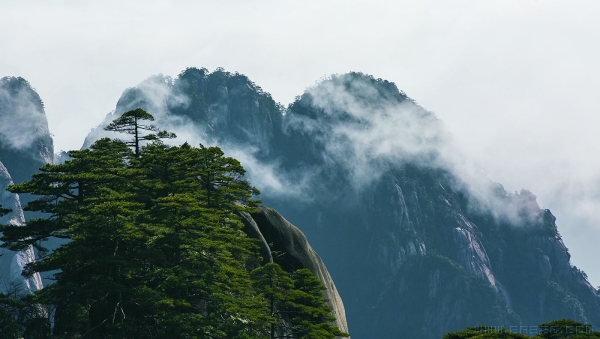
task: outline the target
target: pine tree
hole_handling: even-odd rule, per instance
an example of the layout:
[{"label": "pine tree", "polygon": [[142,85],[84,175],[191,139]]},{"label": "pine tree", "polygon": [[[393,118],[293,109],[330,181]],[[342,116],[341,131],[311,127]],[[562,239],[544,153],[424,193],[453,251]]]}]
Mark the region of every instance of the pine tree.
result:
[{"label": "pine tree", "polygon": [[[133,146],[135,156],[139,158],[141,143],[143,141],[151,141],[163,139],[171,139],[176,137],[176,134],[165,131],[161,131],[154,125],[142,123],[145,121],[154,121],[154,117],[150,114],[140,108],[138,108],[124,113],[104,128],[105,130],[133,135],[133,140],[124,142],[129,146]],[[151,134],[142,135],[143,131],[156,132],[156,134],[150,133]]]},{"label": "pine tree", "polygon": [[0,294],[0,338],[5,339],[17,339],[21,338],[32,339],[43,339],[50,338],[50,322],[46,315],[43,308],[38,304],[33,301],[33,296],[22,290],[17,285],[9,286],[8,292]]},{"label": "pine tree", "polygon": [[[125,337],[146,338],[208,337],[213,338],[259,338],[268,316],[255,310],[263,308],[264,300],[253,292],[248,265],[256,261],[256,244],[244,234],[238,211],[255,202],[250,198],[255,191],[243,178],[243,167],[214,147],[203,151],[185,144],[180,147],[169,147],[157,141],[140,150],[135,157],[127,146],[138,147],[133,143],[101,139],[88,150],[70,152],[71,160],[59,165],[46,165],[28,182],[10,187],[14,193],[30,193],[41,196],[25,208],[48,213],[51,217],[30,220],[24,227],[4,227],[3,246],[17,251],[32,245],[43,252],[42,242],[53,236],[69,241],[42,259],[26,266],[25,274],[58,270],[55,283],[36,293],[35,301],[56,306],[54,334],[60,337],[83,336],[93,338]],[[210,203],[200,178],[208,163],[211,172],[216,174],[211,191],[218,205]],[[212,155],[208,162],[202,157]]]},{"label": "pine tree", "polygon": [[442,339],[493,339],[497,338],[514,339],[541,339],[545,338],[550,339],[595,339],[600,338],[600,332],[594,331],[593,326],[584,324],[570,319],[560,319],[544,323],[539,325],[537,329],[530,329],[530,334],[537,334],[534,336],[530,336],[502,328],[490,326],[480,326],[470,327],[465,330],[445,334]]},{"label": "pine tree", "polygon": [[42,197],[27,205],[26,209],[50,214],[49,218],[31,220],[23,227],[4,227],[3,246],[17,251],[31,244],[43,253],[42,241],[52,237],[65,239],[69,241],[47,256],[26,266],[24,275],[31,275],[36,272],[60,271],[54,275],[57,282],[37,292],[36,297],[40,303],[56,305],[55,332],[68,337],[76,333],[83,334],[96,330],[105,325],[118,323],[124,309],[122,294],[127,288],[126,274],[129,266],[128,253],[135,246],[127,239],[122,239],[123,229],[141,205],[132,200],[125,190],[132,174],[127,168],[126,161],[131,152],[124,144],[104,139],[97,141],[89,150],[69,152],[72,159],[61,165],[46,165],[28,182],[12,186],[8,189],[16,193],[32,193]]},{"label": "pine tree", "polygon": [[268,312],[271,317],[269,331],[269,338],[273,339],[280,338],[280,333],[287,333],[286,326],[288,321],[286,313],[286,302],[289,298],[289,294],[294,285],[289,273],[285,272],[277,263],[269,263],[256,269],[252,273],[254,287],[267,301]]},{"label": "pine tree", "polygon": [[[292,276],[274,264],[260,268],[256,242],[244,233],[239,211],[251,211],[258,201],[252,198],[259,192],[244,179],[244,169],[237,160],[225,156],[218,147],[166,146],[156,137],[140,136],[139,130],[155,130],[139,124],[139,120],[153,120],[152,115],[134,109],[115,121],[110,128],[135,136],[131,141],[100,139],[87,150],[69,152],[71,159],[60,165],[45,165],[27,182],[9,187],[10,192],[34,194],[40,197],[26,205],[26,210],[46,213],[49,217],[29,220],[23,227],[1,226],[3,246],[16,251],[33,245],[43,256],[25,267],[24,274],[30,276],[36,272],[54,272],[55,283],[35,293],[30,300],[34,304],[50,305],[54,312],[53,336],[63,338],[274,338],[278,328],[293,326],[294,338],[326,338],[344,334],[328,323],[333,320],[322,293],[324,288],[310,272],[298,271]],[[50,238],[62,238],[66,243],[48,254],[42,243]],[[26,325],[26,332],[45,328]],[[151,141],[147,146],[140,147],[141,140]]]},{"label": "pine tree", "polygon": [[0,217],[1,217],[11,212],[11,210],[10,209],[6,209],[2,208],[2,205],[0,205]]},{"label": "pine tree", "polygon": [[336,319],[331,314],[331,308],[326,305],[326,300],[323,295],[325,288],[317,277],[308,269],[300,269],[290,274],[283,270],[277,263],[270,263],[252,271],[255,289],[267,300],[269,313],[272,318],[269,333],[270,339],[299,338],[321,339],[350,336],[331,324]]},{"label": "pine tree", "polygon": [[299,338],[314,339],[318,339],[335,338],[336,336],[345,337],[350,336],[346,333],[342,332],[330,323],[336,319],[331,314],[331,308],[326,305],[326,300],[323,294],[325,288],[317,277],[313,275],[310,270],[305,268],[295,271],[292,275],[292,279],[294,283],[294,287],[290,294],[287,305],[287,309],[291,311],[293,334]]},{"label": "pine tree", "polygon": [[[241,230],[242,224],[236,212],[252,201],[250,197],[253,191],[247,182],[238,178],[239,187],[245,187],[239,191],[235,201],[217,208],[208,204],[205,191],[199,178],[205,162],[202,158],[203,152],[186,144],[179,147],[170,147],[157,142],[145,148],[137,163],[145,178],[141,185],[140,196],[149,197],[147,211],[139,220],[139,226],[145,233],[158,235],[149,245],[155,255],[149,265],[160,269],[151,271],[148,280],[164,305],[170,305],[164,311],[176,316],[170,326],[180,328],[194,324],[203,328],[207,336],[213,338],[236,338],[244,334],[255,333],[266,317],[255,312],[262,300],[251,294],[251,283],[246,267],[249,260],[256,255],[256,245]],[[216,161],[228,163],[228,159],[221,159],[217,157]],[[217,192],[224,188],[218,187]]]},{"label": "pine tree", "polygon": [[580,322],[569,319],[560,319],[551,321],[539,325],[539,338],[554,339],[571,338],[575,339],[594,338],[600,338],[600,332],[595,331],[592,325],[587,324],[587,325]]}]

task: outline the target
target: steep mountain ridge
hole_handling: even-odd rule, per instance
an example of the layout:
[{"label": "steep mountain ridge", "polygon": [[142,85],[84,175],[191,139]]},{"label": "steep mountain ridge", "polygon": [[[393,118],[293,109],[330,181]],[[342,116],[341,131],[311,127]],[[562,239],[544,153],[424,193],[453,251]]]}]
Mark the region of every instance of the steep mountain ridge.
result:
[{"label": "steep mountain ridge", "polygon": [[[319,127],[304,142],[327,136],[321,152],[307,157],[318,161],[319,166],[340,168],[326,184],[340,196],[356,196],[350,207],[318,210],[321,227],[302,228],[310,237],[314,228],[319,234],[319,238],[336,242],[325,247],[335,249],[334,254],[315,245],[327,262],[334,260],[332,271],[349,311],[348,321],[355,337],[389,337],[402,333],[415,338],[435,338],[452,329],[482,323],[508,326],[539,323],[558,318],[573,318],[593,324],[600,322],[599,299],[594,289],[577,270],[570,266],[568,253],[557,231],[554,217],[548,210],[541,210],[530,192],[509,194],[502,187],[464,172],[463,164],[437,119],[385,81],[355,73],[332,77],[311,90],[291,105],[286,116],[290,120],[301,118],[304,126],[312,124]],[[350,273],[354,270],[361,272],[366,268],[372,275],[362,295],[348,293],[360,289],[360,273]],[[356,173],[366,173],[367,187],[356,188]],[[394,137],[400,140],[389,153],[385,141]],[[377,118],[394,125],[399,130],[372,123]],[[301,127],[296,129],[298,135],[313,130]],[[357,330],[353,325],[360,322],[368,325]],[[306,225],[287,214],[301,227]],[[302,157],[289,167],[303,163]],[[351,264],[335,258],[346,257]],[[344,222],[336,221],[345,213]],[[304,211],[299,218],[308,219]],[[318,118],[325,112],[327,119]],[[402,311],[408,305],[410,312]],[[284,214],[288,211],[277,206]]]},{"label": "steep mountain ridge", "polygon": [[205,69],[188,68],[176,79],[161,75],[151,76],[135,87],[126,89],[117,103],[115,110],[107,115],[103,122],[89,134],[82,147],[87,147],[96,140],[102,137],[115,137],[114,133],[105,131],[101,128],[125,112],[140,107],[152,113],[160,126],[177,130],[180,135],[179,139],[192,138],[196,141],[200,139],[213,143],[224,143],[243,144],[260,152],[268,151],[274,147],[274,143],[282,139],[281,122],[282,107],[273,101],[270,95],[250,81],[245,75],[231,74],[221,70],[210,73]]},{"label": "steep mountain ridge", "polygon": [[[346,306],[349,328],[354,338],[394,337],[401,334],[407,338],[436,338],[447,332],[482,323],[496,326],[535,325],[555,318],[570,318],[600,326],[600,298],[581,272],[570,265],[568,252],[557,230],[554,216],[547,210],[541,210],[531,192],[508,193],[502,187],[472,173],[453,145],[449,134],[434,114],[422,108],[391,82],[358,73],[334,76],[309,89],[286,109],[243,75],[189,68],[174,80],[167,77],[155,76],[124,92],[111,118],[129,109],[140,107],[155,115],[161,128],[173,130],[186,140],[218,145],[248,157],[242,161],[255,185],[262,189],[262,199],[303,231],[326,263]],[[87,145],[102,133],[101,126],[88,136]]]},{"label": "steep mountain ridge", "polygon": [[[21,273],[25,265],[35,260],[34,250],[31,247],[25,251],[16,252],[5,249],[0,249],[0,293],[30,291],[40,290],[43,286],[41,278],[39,274],[35,274],[30,278],[24,278]],[[0,161],[0,207],[12,210],[8,214],[0,217],[0,224],[24,225],[25,219],[18,194],[9,193],[6,188],[14,183],[5,166]]]},{"label": "steep mountain ridge", "polygon": [[[11,209],[11,213],[0,218],[0,224],[7,224],[22,225],[26,219],[36,215],[23,211],[22,206],[32,199],[28,195],[21,196],[9,192],[5,189],[14,182],[18,183],[28,180],[37,169],[47,163],[53,163],[53,141],[49,131],[47,119],[41,98],[26,80],[20,77],[2,77],[0,81],[0,203],[4,208]],[[39,274],[35,274],[32,278],[25,279],[21,274],[23,267],[28,263],[36,259],[32,247],[26,251],[20,252],[13,252],[2,248],[0,258],[0,290],[5,292],[13,290],[36,290],[42,288],[43,284]]]},{"label": "steep mountain ridge", "polygon": [[20,77],[2,77],[0,81],[0,159],[11,174],[14,181],[18,183],[28,180],[31,174],[37,171],[37,169],[47,163],[52,163],[54,154],[53,142],[49,129],[43,103],[39,95],[26,80]]}]

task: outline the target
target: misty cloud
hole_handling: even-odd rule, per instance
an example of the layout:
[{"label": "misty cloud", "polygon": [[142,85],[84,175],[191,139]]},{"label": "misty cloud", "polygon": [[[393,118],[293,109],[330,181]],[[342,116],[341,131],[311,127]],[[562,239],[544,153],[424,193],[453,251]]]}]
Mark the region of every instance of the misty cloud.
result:
[{"label": "misty cloud", "polygon": [[219,145],[224,151],[226,155],[238,159],[247,171],[247,177],[250,183],[263,192],[268,193],[269,198],[281,198],[293,199],[299,202],[306,203],[314,200],[314,192],[310,190],[311,184],[315,182],[315,178],[318,174],[318,171],[308,170],[297,170],[292,173],[287,172],[282,168],[281,164],[275,161],[266,162],[258,159],[258,149],[244,148],[239,145]]},{"label": "misty cloud", "polygon": [[[319,1],[197,2],[183,1],[161,2],[79,2],[7,1],[2,4],[0,38],[4,52],[0,61],[1,76],[12,74],[24,76],[40,90],[45,101],[58,150],[78,148],[92,126],[102,120],[124,88],[153,73],[174,74],[191,65],[213,68],[221,66],[243,72],[283,102],[289,102],[309,84],[324,74],[357,70],[391,79],[445,122],[470,158],[479,161],[493,180],[500,182],[511,191],[527,188],[538,194],[540,204],[556,213],[563,235],[581,237],[571,244],[574,260],[587,260],[587,265],[595,270],[595,282],[600,285],[600,275],[595,258],[600,255],[597,239],[600,233],[599,203],[595,193],[578,192],[579,187],[598,191],[597,176],[588,173],[600,169],[600,143],[598,137],[597,90],[600,86],[600,46],[594,42],[600,29],[598,1],[449,1],[338,1]],[[204,15],[198,20],[199,13],[227,13],[228,21],[218,15]],[[579,235],[594,229],[593,236]]]},{"label": "misty cloud", "polygon": [[[381,93],[375,85],[363,77],[350,79],[351,75],[334,76],[307,90],[305,97],[312,107],[320,110],[324,115],[316,119],[297,114],[289,114],[288,128],[300,130],[315,137],[324,145],[327,159],[345,167],[350,176],[351,182],[357,187],[370,184],[381,175],[382,168],[376,168],[379,160],[383,159],[394,164],[410,162],[436,166],[440,156],[448,146],[450,138],[447,132],[433,114],[425,110],[409,99],[401,101],[387,93]],[[395,85],[388,83],[398,93]]]},{"label": "misty cloud", "polygon": [[116,133],[103,130],[104,127],[127,111],[138,108],[142,108],[155,117],[155,126],[162,126],[163,129],[168,129],[176,132],[177,126],[185,126],[189,122],[182,122],[180,119],[169,114],[169,107],[184,107],[188,104],[189,99],[182,95],[175,95],[172,90],[173,86],[173,80],[170,76],[166,76],[159,74],[148,78],[136,86],[126,89],[123,93],[116,109],[106,115],[102,123],[96,127],[92,129],[84,142],[83,147],[88,147],[96,140],[107,137],[112,138],[120,137]]},{"label": "misty cloud", "polygon": [[[225,155],[238,159],[247,171],[247,179],[256,187],[274,197],[288,197],[305,201],[312,200],[308,187],[309,178],[314,177],[314,171],[304,171],[292,175],[281,169],[281,164],[276,161],[269,161],[259,160],[260,149],[257,147],[215,139],[213,121],[207,121],[205,125],[199,125],[186,116],[172,114],[169,109],[176,108],[186,108],[190,101],[188,97],[173,91],[174,80],[168,76],[156,75],[148,78],[136,86],[125,90],[114,111],[106,115],[104,121],[90,132],[83,146],[88,147],[96,140],[106,137],[111,138],[123,138],[119,134],[103,130],[105,126],[125,112],[139,107],[147,111],[155,117],[155,125],[170,132],[176,133],[177,138],[163,141],[171,145],[180,145],[185,142],[191,145],[218,146],[224,151]],[[213,104],[209,109],[213,114],[226,112],[227,107],[218,107]],[[248,137],[256,140],[257,136],[250,135]]]},{"label": "misty cloud", "polygon": [[34,142],[41,137],[48,134],[48,126],[43,104],[40,98],[30,86],[28,82],[21,78],[13,77],[5,77],[0,80],[0,142],[4,145],[14,149],[25,149],[31,147]]},{"label": "misty cloud", "polygon": [[261,160],[260,149],[256,147],[222,140],[217,141],[207,135],[205,130],[208,126],[200,126],[186,117],[181,116],[167,115],[160,126],[177,134],[177,139],[165,140],[165,143],[172,145],[180,145],[185,142],[196,147],[201,144],[207,147],[218,146],[223,150],[226,156],[235,158],[239,161],[247,172],[246,177],[251,184],[262,192],[267,193],[270,197],[291,198],[304,202],[313,201],[313,195],[310,191],[310,183],[314,182],[314,178],[318,172],[310,170],[301,169],[290,173],[284,170],[280,163],[276,160]]},{"label": "misty cloud", "polygon": [[391,167],[397,167],[407,163],[416,164],[420,166],[445,169],[453,175],[455,189],[467,191],[472,198],[472,208],[488,211],[496,218],[518,225],[537,221],[541,211],[533,194],[525,190],[513,193],[506,192],[502,186],[490,180],[483,169],[479,168],[473,160],[466,157],[447,128],[433,113],[426,110],[409,98],[392,83],[360,74],[352,73],[341,75],[335,75],[308,89],[299,100],[317,113],[317,117],[287,112],[287,129],[301,132],[317,140],[324,148],[323,160],[326,166],[338,166],[344,171],[355,190],[360,191],[376,182]]},{"label": "misty cloud", "polygon": [[[317,117],[294,113],[294,105],[285,113],[283,129],[288,132],[298,131],[323,146],[323,166],[286,167],[277,159],[261,157],[259,147],[233,142],[224,137],[216,135],[211,120],[200,126],[185,116],[171,114],[170,107],[187,107],[190,101],[184,94],[173,92],[174,81],[171,77],[160,75],[152,76],[136,86],[125,90],[115,111],[107,115],[104,122],[91,133],[86,145],[101,137],[120,137],[101,129],[125,111],[141,107],[155,116],[157,126],[177,134],[179,138],[165,142],[176,145],[186,142],[196,146],[200,144],[207,146],[217,145],[223,149],[226,155],[238,159],[247,171],[247,176],[251,183],[270,197],[294,199],[304,202],[313,201],[315,196],[327,196],[323,186],[323,171],[328,168],[344,172],[354,191],[359,192],[372,185],[391,168],[410,163],[425,167],[446,169],[454,178],[454,189],[466,191],[472,199],[472,208],[490,212],[496,218],[517,225],[536,222],[541,212],[535,196],[527,190],[509,193],[500,185],[490,180],[486,172],[464,154],[447,128],[433,113],[428,111],[409,98],[392,83],[357,73],[329,77],[307,90],[297,103],[310,106]],[[211,106],[209,110],[223,114],[228,108]],[[264,145],[252,136],[256,145]]]}]

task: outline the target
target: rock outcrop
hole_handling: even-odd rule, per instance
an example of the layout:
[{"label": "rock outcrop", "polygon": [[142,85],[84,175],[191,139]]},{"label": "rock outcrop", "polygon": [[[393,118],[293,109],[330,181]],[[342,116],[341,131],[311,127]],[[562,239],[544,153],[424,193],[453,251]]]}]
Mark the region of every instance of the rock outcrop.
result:
[{"label": "rock outcrop", "polygon": [[[343,332],[348,332],[348,326],[346,320],[345,309],[334,282],[319,255],[313,250],[304,234],[296,227],[290,223],[274,209],[261,206],[259,212],[250,214],[246,213],[242,214],[245,227],[249,236],[260,239],[261,254],[266,261],[278,263],[284,270],[291,272],[304,268],[308,268],[317,277],[326,288],[325,296],[332,310],[332,314],[337,320],[333,323]],[[273,252],[279,253],[274,257]]]},{"label": "rock outcrop", "polygon": [[[14,252],[0,247],[0,292],[4,293],[17,291],[34,291],[42,288],[42,281],[39,274],[35,274],[30,278],[24,278],[21,273],[25,265],[35,260],[34,250],[30,247],[27,251]],[[24,224],[25,220],[18,195],[9,192],[5,189],[13,184],[12,179],[5,166],[0,161],[0,207],[12,210],[6,215],[0,217],[0,224],[8,224],[20,226]]]},{"label": "rock outcrop", "polygon": [[[38,216],[28,212],[23,212],[22,206],[33,198],[28,195],[17,195],[9,192],[5,189],[14,182],[18,183],[26,181],[42,166],[53,161],[53,141],[48,128],[48,124],[42,100],[37,93],[25,79],[18,77],[5,77],[0,79],[0,204],[13,211],[0,219],[0,224],[22,225],[26,218]],[[34,290],[42,288],[42,281],[38,273],[27,280],[20,274],[24,266],[35,259],[34,250],[31,248],[22,252],[14,252],[2,249],[0,259],[0,290],[7,291],[11,289]]]},{"label": "rock outcrop", "polygon": [[52,163],[54,151],[52,138],[48,128],[48,123],[41,98],[25,79],[18,77],[2,77],[0,81],[0,159],[11,174],[14,182],[19,183],[30,179],[32,173],[36,172],[38,168],[48,163]]}]

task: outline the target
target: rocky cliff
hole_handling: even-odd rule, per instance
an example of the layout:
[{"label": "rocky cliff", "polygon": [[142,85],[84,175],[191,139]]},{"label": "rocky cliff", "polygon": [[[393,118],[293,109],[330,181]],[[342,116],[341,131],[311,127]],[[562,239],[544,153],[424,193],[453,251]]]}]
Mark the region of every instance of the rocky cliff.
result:
[{"label": "rocky cliff", "polygon": [[334,77],[309,90],[288,108],[284,122],[290,138],[299,140],[292,145],[313,145],[309,147],[283,147],[281,154],[300,154],[288,157],[287,170],[309,165],[323,169],[324,180],[317,183],[326,198],[302,208],[274,205],[302,228],[307,234],[321,240],[314,244],[330,267],[348,309],[348,323],[355,338],[392,337],[402,334],[408,338],[436,338],[451,330],[481,323],[503,326],[533,325],[557,318],[571,318],[597,325],[600,321],[600,299],[583,274],[569,264],[569,253],[561,240],[551,211],[540,209],[533,194],[527,191],[508,193],[500,186],[470,171],[441,124],[432,113],[422,108],[389,82],[355,73]]},{"label": "rocky cliff", "polygon": [[[244,156],[242,163],[249,171],[250,178],[263,192],[262,199],[303,231],[328,267],[346,307],[349,330],[354,338],[439,338],[443,333],[482,323],[495,326],[535,325],[557,318],[570,318],[600,326],[600,298],[583,273],[570,265],[568,252],[559,235],[553,214],[539,207],[533,194],[527,191],[511,193],[475,173],[452,144],[452,138],[435,115],[417,104],[391,82],[358,73],[334,76],[309,89],[285,109],[243,75],[189,68],[175,79],[159,76],[150,78],[138,86],[125,91],[108,121],[129,109],[140,107],[157,116],[158,124],[179,134],[185,140],[218,145]],[[87,144],[104,133],[99,127],[88,136]]]},{"label": "rocky cliff", "polygon": [[48,123],[41,98],[25,79],[18,77],[5,77],[0,79],[0,159],[11,174],[14,181],[19,183],[30,179],[32,173],[45,164],[53,162],[53,141],[48,128]]},{"label": "rocky cliff", "polygon": [[[35,274],[31,278],[25,279],[21,274],[24,266],[35,259],[33,248],[19,252],[15,252],[0,248],[0,292],[3,293],[19,291],[35,291],[43,287],[41,278],[39,274]],[[0,217],[0,224],[24,225],[25,220],[18,195],[9,192],[5,189],[13,183],[12,179],[5,166],[0,161],[0,207],[12,210],[6,215]]]},{"label": "rocky cliff", "polygon": [[[28,195],[20,196],[9,192],[5,189],[14,182],[22,182],[30,179],[32,174],[45,164],[53,162],[53,142],[49,130],[43,103],[38,94],[25,79],[18,77],[5,77],[0,79],[0,205],[13,211],[0,219],[0,224],[10,224],[21,225],[25,222],[25,217],[32,217],[32,214],[23,212],[22,205],[31,199]],[[25,264],[35,259],[33,248],[23,252],[14,252],[3,249],[0,258],[0,290],[7,291],[12,288],[34,290],[42,288],[42,281],[38,273],[29,279],[24,279],[20,274]]]},{"label": "rocky cliff", "polygon": [[[325,296],[336,320],[334,324],[343,332],[348,332],[344,304],[325,265],[318,254],[313,250],[304,234],[296,227],[290,223],[274,209],[262,206],[257,213],[242,213],[246,231],[250,236],[261,240],[261,253],[267,262],[274,262],[278,264],[285,270],[289,272],[304,268],[310,269],[313,274],[320,279],[322,284],[326,287]],[[278,255],[273,255],[274,251]]]},{"label": "rocky cliff", "polygon": [[114,133],[104,131],[102,128],[124,112],[137,108],[142,108],[153,115],[161,127],[178,131],[179,141],[186,140],[191,142],[202,141],[208,143],[218,143],[222,146],[233,145],[243,145],[262,154],[274,148],[274,144],[282,139],[282,107],[272,100],[271,96],[242,74],[231,74],[220,69],[211,73],[204,69],[188,68],[175,79],[161,75],[149,77],[137,86],[125,90],[117,103],[115,110],[107,115],[103,122],[89,134],[82,147],[87,147],[96,140],[102,137],[115,137]]}]

